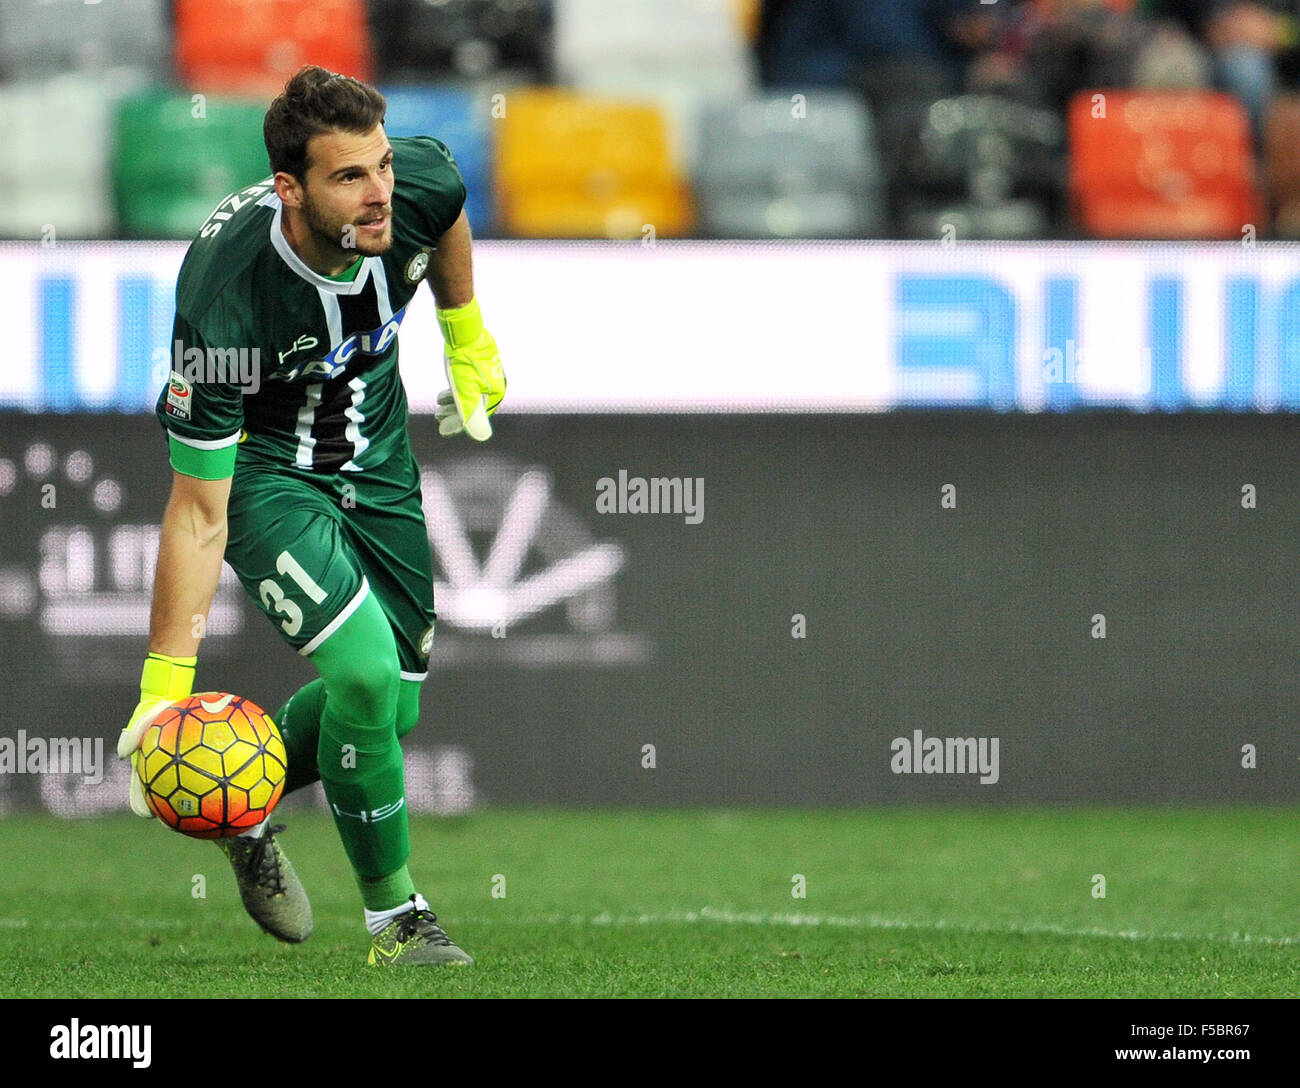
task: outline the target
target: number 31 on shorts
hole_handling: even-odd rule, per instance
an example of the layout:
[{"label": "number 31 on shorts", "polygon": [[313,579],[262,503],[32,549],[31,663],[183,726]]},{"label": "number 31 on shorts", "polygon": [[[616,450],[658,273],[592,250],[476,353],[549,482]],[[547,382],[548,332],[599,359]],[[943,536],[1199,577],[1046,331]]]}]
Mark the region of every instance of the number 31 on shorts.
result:
[{"label": "number 31 on shorts", "polygon": [[[287,617],[280,623],[285,634],[291,637],[297,634],[301,628],[304,618],[301,608],[292,600],[286,597],[284,591],[276,580],[267,577],[258,585],[259,595],[265,607]],[[286,549],[277,556],[276,569],[279,574],[286,575],[316,604],[322,604],[328,594],[306,572]]]}]

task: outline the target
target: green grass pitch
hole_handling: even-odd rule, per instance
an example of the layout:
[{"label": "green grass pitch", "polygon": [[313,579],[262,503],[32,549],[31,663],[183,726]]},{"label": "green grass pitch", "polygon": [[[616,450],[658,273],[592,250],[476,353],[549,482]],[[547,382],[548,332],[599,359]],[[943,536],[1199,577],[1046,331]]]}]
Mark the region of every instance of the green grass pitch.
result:
[{"label": "green grass pitch", "polygon": [[[261,934],[241,910],[228,865],[216,849],[128,816],[77,822],[22,815],[0,820],[0,995],[8,997],[543,996],[1238,997],[1293,996],[1300,992],[1300,814],[1290,809],[878,809],[841,810],[492,810],[455,818],[414,817],[412,871],[451,935],[478,959],[472,969],[368,969],[359,901],[331,822],[317,811],[286,812],[284,844],[313,900],[317,931],[303,946],[284,946]],[[1105,898],[1094,897],[1094,875],[1105,876]],[[805,898],[793,897],[797,874],[805,880]]]}]

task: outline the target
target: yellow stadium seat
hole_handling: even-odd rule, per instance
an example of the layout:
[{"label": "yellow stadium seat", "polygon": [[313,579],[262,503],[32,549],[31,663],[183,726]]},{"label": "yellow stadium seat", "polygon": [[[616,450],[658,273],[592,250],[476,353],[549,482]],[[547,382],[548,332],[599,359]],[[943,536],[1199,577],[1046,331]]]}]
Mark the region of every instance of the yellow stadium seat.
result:
[{"label": "yellow stadium seat", "polygon": [[656,106],[592,97],[561,90],[525,89],[506,94],[504,115],[496,121],[496,191],[500,224],[506,233],[521,236],[564,237],[641,237],[649,224],[657,236],[670,237],[689,233],[693,226],[693,210],[687,186],[671,156],[666,123]]},{"label": "yellow stadium seat", "polygon": [[592,199],[577,191],[531,191],[520,194],[510,202],[511,209],[507,226],[512,235],[530,237],[595,238],[631,238],[648,236],[647,226],[653,228],[654,236],[679,236],[688,231],[692,219],[690,206],[680,194],[664,189],[627,190],[612,198]]},{"label": "yellow stadium seat", "polygon": [[731,0],[732,18],[740,35],[746,42],[753,43],[757,41],[759,25],[761,17],[761,0]]}]

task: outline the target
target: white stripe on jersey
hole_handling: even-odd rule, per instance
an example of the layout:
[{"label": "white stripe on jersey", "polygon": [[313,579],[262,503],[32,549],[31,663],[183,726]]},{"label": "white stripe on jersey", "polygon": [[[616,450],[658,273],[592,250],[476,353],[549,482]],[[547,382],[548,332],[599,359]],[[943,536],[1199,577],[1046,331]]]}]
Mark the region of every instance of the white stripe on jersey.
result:
[{"label": "white stripe on jersey", "polygon": [[341,467],[340,471],[362,471],[355,462],[355,458],[361,455],[369,446],[369,439],[361,433],[361,424],[365,421],[361,406],[365,396],[366,382],[359,376],[348,381],[348,386],[352,391],[351,405],[343,412],[348,421],[345,427],[345,436],[354,446],[353,456]]},{"label": "white stripe on jersey", "polygon": [[[362,471],[355,461],[368,447],[371,441],[360,431],[365,418],[362,408],[367,383],[359,376],[348,381],[348,387],[352,392],[351,403],[343,412],[348,421],[345,427],[345,437],[354,447],[352,458],[340,467],[340,471]],[[387,324],[393,316],[382,258],[365,258],[356,278],[356,282],[363,282],[368,273],[375,283],[377,306],[382,323]],[[330,352],[338,348],[343,339],[341,310],[336,293],[318,286],[317,289],[328,330]]]},{"label": "white stripe on jersey", "polygon": [[343,337],[341,311],[336,295],[320,287],[316,287],[326,322],[329,336],[329,349],[331,353],[341,342]]},{"label": "white stripe on jersey", "polygon": [[270,226],[269,237],[274,249],[293,272],[308,283],[327,293],[349,295],[359,294],[364,288],[369,272],[370,260],[363,260],[362,266],[354,280],[350,281],[333,280],[316,272],[307,266],[293,249],[283,234],[282,227],[283,206],[273,192],[263,197],[258,203],[275,208]]},{"label": "white stripe on jersey", "polygon": [[309,469],[313,468],[313,453],[316,440],[312,433],[316,411],[322,400],[323,383],[309,383],[306,388],[306,401],[298,413],[296,431],[299,441],[295,464],[301,468]]},{"label": "white stripe on jersey", "polygon": [[367,258],[367,263],[372,265],[372,277],[375,287],[381,324],[386,324],[394,317],[389,296],[385,269],[381,258]]}]

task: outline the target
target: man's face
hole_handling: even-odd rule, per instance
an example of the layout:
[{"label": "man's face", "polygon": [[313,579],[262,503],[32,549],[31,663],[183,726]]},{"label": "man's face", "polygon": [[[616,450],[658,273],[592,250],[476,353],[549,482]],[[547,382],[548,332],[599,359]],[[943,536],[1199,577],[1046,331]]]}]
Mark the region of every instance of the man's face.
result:
[{"label": "man's face", "polygon": [[393,190],[392,150],[382,126],[364,135],[335,131],[315,135],[308,143],[306,177],[301,192],[302,210],[309,229],[326,252],[374,256],[384,253],[392,244],[392,211],[391,198]]}]

